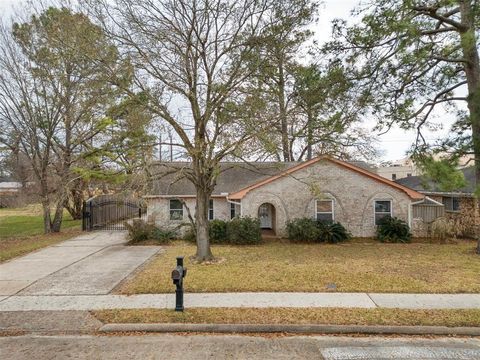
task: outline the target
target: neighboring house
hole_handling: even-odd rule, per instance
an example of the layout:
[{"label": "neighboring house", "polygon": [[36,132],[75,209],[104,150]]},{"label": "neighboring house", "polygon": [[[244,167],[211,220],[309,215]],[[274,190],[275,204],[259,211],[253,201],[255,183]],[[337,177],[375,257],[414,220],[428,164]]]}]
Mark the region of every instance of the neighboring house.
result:
[{"label": "neighboring house", "polygon": [[[271,229],[279,236],[286,236],[286,223],[294,218],[311,217],[322,220],[341,222],[355,237],[371,237],[375,235],[376,224],[382,217],[389,215],[397,217],[411,223],[412,204],[424,202],[426,196],[414,190],[386,179],[357,165],[327,157],[320,157],[301,163],[222,163],[210,204],[209,218],[228,220],[236,216],[259,217],[262,229]],[[148,220],[162,226],[178,226],[189,221],[189,215],[193,218],[195,210],[195,188],[182,174],[182,170],[191,165],[187,163],[163,163],[153,166],[152,171],[158,179],[152,182],[151,193],[145,197],[148,202],[147,216]]]},{"label": "neighboring house", "polygon": [[408,158],[404,158],[387,164],[383,164],[379,166],[376,170],[377,174],[383,177],[393,181],[404,178],[418,175],[418,170],[413,161]]},{"label": "neighboring house", "polygon": [[0,179],[0,195],[11,194],[12,194],[16,193],[20,191],[22,187],[22,185],[20,182],[16,182],[8,179]]},{"label": "neighboring house", "polygon": [[469,167],[462,169],[467,185],[463,188],[448,192],[440,190],[438,184],[432,181],[427,181],[421,176],[416,176],[398,180],[397,183],[415,190],[444,205],[445,211],[445,216],[450,219],[454,220],[459,232],[465,236],[474,237],[479,234],[480,226],[480,215],[479,202],[474,196],[476,188],[476,183],[474,167]]}]

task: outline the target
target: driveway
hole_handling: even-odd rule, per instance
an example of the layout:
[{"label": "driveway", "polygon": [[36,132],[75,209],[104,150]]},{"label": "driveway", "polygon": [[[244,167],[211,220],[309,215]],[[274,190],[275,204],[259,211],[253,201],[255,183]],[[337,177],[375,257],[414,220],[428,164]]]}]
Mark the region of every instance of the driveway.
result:
[{"label": "driveway", "polygon": [[107,294],[120,282],[132,272],[160,250],[158,247],[142,246],[124,246],[126,239],[126,232],[91,232],[13,260],[0,264],[0,300],[13,295],[100,295]]}]

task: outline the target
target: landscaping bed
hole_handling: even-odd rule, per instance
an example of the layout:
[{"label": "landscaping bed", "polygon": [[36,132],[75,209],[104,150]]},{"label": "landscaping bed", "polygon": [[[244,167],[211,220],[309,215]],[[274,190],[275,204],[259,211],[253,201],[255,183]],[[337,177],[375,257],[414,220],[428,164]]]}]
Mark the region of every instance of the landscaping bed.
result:
[{"label": "landscaping bed", "polygon": [[402,326],[442,326],[457,327],[461,326],[476,327],[480,326],[480,310],[416,310],[394,309],[361,309],[319,308],[302,309],[284,308],[265,308],[261,309],[249,308],[196,308],[186,309],[183,313],[172,310],[160,309],[109,310],[93,311],[92,314],[104,323],[194,323],[217,324],[318,324],[341,325],[379,325]]},{"label": "landscaping bed", "polygon": [[350,292],[415,293],[480,293],[480,257],[474,253],[475,242],[459,240],[455,243],[447,244],[414,243],[406,244],[388,244],[362,239],[355,239],[341,244],[296,244],[277,242],[268,242],[260,245],[248,246],[219,245],[213,246],[212,250],[218,261],[211,264],[193,264],[189,257],[195,253],[195,245],[183,242],[177,242],[165,247],[166,251],[158,256],[119,286],[115,292],[123,294],[156,293],[170,293],[173,288],[170,277],[171,271],[175,265],[175,256],[185,256],[185,265],[189,269],[184,283],[186,292],[279,292],[283,291],[302,292],[322,292],[327,291]]}]

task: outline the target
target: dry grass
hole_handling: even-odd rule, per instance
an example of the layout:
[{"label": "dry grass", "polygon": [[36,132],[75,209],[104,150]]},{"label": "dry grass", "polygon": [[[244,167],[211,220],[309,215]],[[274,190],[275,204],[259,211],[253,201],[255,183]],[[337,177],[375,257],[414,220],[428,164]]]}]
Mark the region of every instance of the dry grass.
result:
[{"label": "dry grass", "polygon": [[217,264],[192,264],[188,256],[195,254],[195,248],[192,244],[181,243],[168,247],[166,252],[157,257],[137,274],[118,287],[118,292],[124,294],[147,293],[164,293],[173,291],[170,276],[171,271],[175,264],[175,256],[186,255],[185,262],[188,272],[185,282],[185,290],[189,292],[292,291],[317,292],[326,291],[326,284],[335,283],[339,292],[386,292],[409,293],[480,293],[480,257],[474,254],[475,242],[462,241],[455,244],[431,244],[423,243],[401,244],[384,244],[373,242],[362,243],[354,241],[340,245],[310,244],[267,243],[259,246],[213,246],[213,254],[225,260]]},{"label": "dry grass", "polygon": [[94,311],[93,314],[101,321],[105,323],[191,323],[252,324],[321,324],[344,325],[410,325],[439,326],[480,326],[480,310],[415,310],[393,309],[358,309],[322,308],[299,309],[293,308],[265,308],[261,309],[249,308],[196,308],[186,310],[182,313],[163,309],[108,310]]}]

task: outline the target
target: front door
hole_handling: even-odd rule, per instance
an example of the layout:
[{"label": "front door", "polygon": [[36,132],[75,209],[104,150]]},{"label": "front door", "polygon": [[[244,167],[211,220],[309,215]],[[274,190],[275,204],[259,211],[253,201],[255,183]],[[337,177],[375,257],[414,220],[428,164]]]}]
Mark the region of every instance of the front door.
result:
[{"label": "front door", "polygon": [[270,205],[268,204],[263,204],[259,207],[259,211],[260,227],[263,229],[272,229],[272,210]]}]

